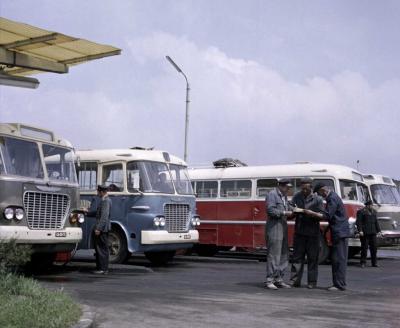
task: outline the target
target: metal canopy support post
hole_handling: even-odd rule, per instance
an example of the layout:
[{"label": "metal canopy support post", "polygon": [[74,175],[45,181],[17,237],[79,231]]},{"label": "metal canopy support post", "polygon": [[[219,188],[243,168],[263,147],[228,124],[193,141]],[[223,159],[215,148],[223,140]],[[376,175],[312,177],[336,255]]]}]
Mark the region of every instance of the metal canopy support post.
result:
[{"label": "metal canopy support post", "polygon": [[36,57],[31,56],[13,51],[0,47],[0,64],[10,66],[15,66],[37,70],[56,73],[68,73],[68,66],[65,64],[52,61]]}]

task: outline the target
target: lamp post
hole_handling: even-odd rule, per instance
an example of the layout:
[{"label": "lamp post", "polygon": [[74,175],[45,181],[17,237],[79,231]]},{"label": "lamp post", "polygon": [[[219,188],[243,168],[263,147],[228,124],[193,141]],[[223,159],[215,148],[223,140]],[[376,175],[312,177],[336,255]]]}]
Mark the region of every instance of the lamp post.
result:
[{"label": "lamp post", "polygon": [[189,115],[189,101],[190,103],[189,96],[190,88],[188,80],[186,75],[185,74],[176,63],[172,60],[170,56],[166,56],[166,58],[175,69],[184,76],[186,83],[186,103],[185,124],[185,129],[184,150],[184,160],[186,163],[187,159],[187,151],[188,135]]}]

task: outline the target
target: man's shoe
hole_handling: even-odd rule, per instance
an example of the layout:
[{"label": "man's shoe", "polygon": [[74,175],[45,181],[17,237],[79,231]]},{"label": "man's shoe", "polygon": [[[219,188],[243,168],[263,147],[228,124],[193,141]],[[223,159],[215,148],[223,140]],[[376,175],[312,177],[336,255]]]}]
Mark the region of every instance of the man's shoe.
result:
[{"label": "man's shoe", "polygon": [[108,271],[100,270],[96,270],[91,273],[99,275],[104,275],[108,274]]},{"label": "man's shoe", "polygon": [[265,288],[268,289],[273,290],[277,290],[278,288],[274,285],[276,284],[271,283],[267,283],[267,281],[264,285]]},{"label": "man's shoe", "polygon": [[379,267],[379,265],[377,264],[372,264],[372,267]]},{"label": "man's shoe", "polygon": [[291,286],[283,282],[278,282],[274,284],[276,285],[275,286],[279,288],[284,288],[288,289],[292,287]]},{"label": "man's shoe", "polygon": [[307,287],[308,289],[312,289],[316,288],[316,284],[308,284]]},{"label": "man's shoe", "polygon": [[360,266],[361,268],[365,268],[366,266],[366,264],[365,263],[361,263]]},{"label": "man's shoe", "polygon": [[326,290],[331,291],[343,291],[346,289],[344,288],[339,288],[335,286],[332,286],[330,287]]},{"label": "man's shoe", "polygon": [[297,288],[301,287],[301,283],[299,281],[293,280],[291,281],[290,281],[289,285],[292,287]]}]

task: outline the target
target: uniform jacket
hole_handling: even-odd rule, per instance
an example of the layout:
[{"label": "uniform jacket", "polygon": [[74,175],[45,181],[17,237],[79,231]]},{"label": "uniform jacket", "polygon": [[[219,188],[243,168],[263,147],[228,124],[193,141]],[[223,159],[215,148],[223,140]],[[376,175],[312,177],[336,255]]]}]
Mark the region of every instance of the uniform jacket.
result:
[{"label": "uniform jacket", "polygon": [[357,212],[357,217],[356,224],[358,232],[362,232],[366,235],[371,235],[379,233],[381,231],[377,217],[377,212],[373,209],[369,210],[366,206],[365,208],[361,209]]},{"label": "uniform jacket", "polygon": [[[319,220],[320,219],[300,213],[296,215],[295,229],[295,233],[298,234],[308,236],[319,236],[320,232],[320,227]],[[312,193],[308,196],[304,197],[303,193],[299,191],[293,197],[291,203],[293,205],[303,209],[308,209],[318,213],[323,213],[324,211],[323,199],[316,194]]]},{"label": "uniform jacket", "polygon": [[350,229],[348,220],[344,205],[341,199],[334,191],[330,191],[330,192],[326,198],[326,203],[325,216],[329,223],[333,238],[346,238],[350,237]]},{"label": "uniform jacket", "polygon": [[112,202],[109,196],[104,196],[106,197],[101,198],[96,210],[88,212],[87,216],[95,216],[96,218],[95,230],[98,230],[103,232],[107,232],[111,230],[111,221],[110,223],[111,210]]},{"label": "uniform jacket", "polygon": [[285,215],[284,216],[284,211],[288,211],[291,208],[288,202],[287,197],[282,195],[278,188],[276,188],[268,193],[266,199],[266,207],[268,218],[266,224],[266,237],[273,239],[283,239],[283,234],[287,234],[287,219]]}]

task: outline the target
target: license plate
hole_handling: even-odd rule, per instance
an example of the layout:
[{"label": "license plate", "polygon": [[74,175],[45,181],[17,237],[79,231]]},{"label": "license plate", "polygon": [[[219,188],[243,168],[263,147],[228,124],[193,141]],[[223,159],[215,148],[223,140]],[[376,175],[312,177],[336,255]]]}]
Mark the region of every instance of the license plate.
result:
[{"label": "license plate", "polygon": [[188,240],[186,239],[191,239],[191,235],[189,234],[185,234],[184,237],[184,239]]},{"label": "license plate", "polygon": [[55,235],[55,237],[66,237],[67,235],[67,233],[65,232],[56,232]]}]

